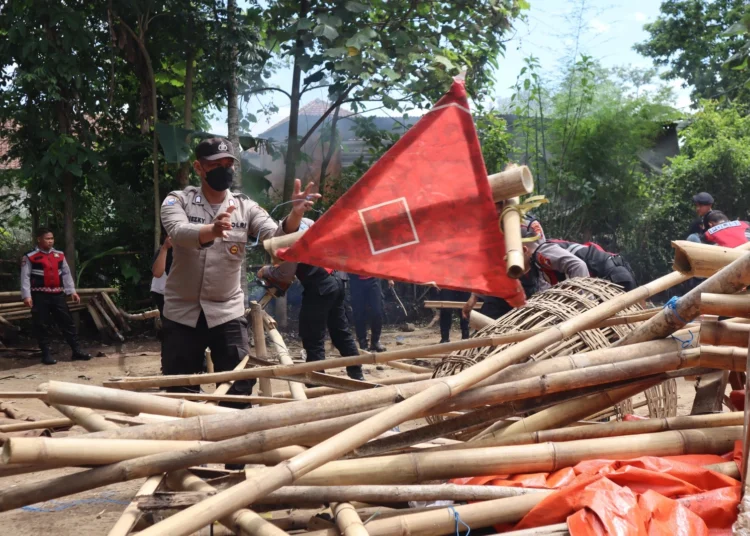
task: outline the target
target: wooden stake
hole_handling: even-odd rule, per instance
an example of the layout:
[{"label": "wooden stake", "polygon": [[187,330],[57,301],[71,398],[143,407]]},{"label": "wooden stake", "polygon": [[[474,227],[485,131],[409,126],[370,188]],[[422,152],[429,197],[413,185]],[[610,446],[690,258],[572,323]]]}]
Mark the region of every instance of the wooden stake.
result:
[{"label": "wooden stake", "polygon": [[506,209],[503,211],[501,225],[505,240],[506,254],[506,272],[509,277],[515,279],[522,277],[526,270],[521,237],[521,215],[519,211],[514,209],[521,201],[518,197],[509,198],[505,203]]},{"label": "wooden stake", "polygon": [[164,479],[164,475],[156,475],[148,478],[136,494],[133,500],[126,508],[118,520],[109,532],[107,536],[127,536],[141,517],[141,511],[138,506],[138,501],[140,498],[152,495],[161,484]]},{"label": "wooden stake", "polygon": [[[221,516],[298,479],[318,467],[341,456],[391,428],[422,413],[441,402],[466,390],[495,373],[550,345],[596,324],[620,311],[686,279],[682,274],[672,273],[599,305],[581,314],[552,327],[546,331],[508,348],[464,370],[455,376],[440,378],[438,383],[409,399],[388,408],[377,415],[311,448],[304,453],[274,468],[262,471],[253,477],[144,531],[142,536],[153,536],[157,534],[186,535]],[[287,407],[292,404],[271,407]]]}]

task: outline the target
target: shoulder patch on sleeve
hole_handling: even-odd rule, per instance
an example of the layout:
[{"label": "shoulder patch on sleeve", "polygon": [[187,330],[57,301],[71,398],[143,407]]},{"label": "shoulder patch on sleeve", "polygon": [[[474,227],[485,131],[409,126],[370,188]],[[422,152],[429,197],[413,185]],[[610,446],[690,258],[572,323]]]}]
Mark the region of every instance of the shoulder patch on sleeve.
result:
[{"label": "shoulder patch on sleeve", "polygon": [[176,203],[178,199],[172,195],[168,195],[164,200],[162,204],[162,206],[171,206],[175,204]]},{"label": "shoulder patch on sleeve", "polygon": [[551,261],[543,254],[539,252],[538,254],[537,252],[537,259],[540,265],[547,267],[551,267]]}]

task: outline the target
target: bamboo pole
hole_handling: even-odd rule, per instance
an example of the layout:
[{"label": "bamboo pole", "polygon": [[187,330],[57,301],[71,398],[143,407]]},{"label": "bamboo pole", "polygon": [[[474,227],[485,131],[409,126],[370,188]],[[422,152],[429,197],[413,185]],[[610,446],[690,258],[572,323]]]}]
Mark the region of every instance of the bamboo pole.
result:
[{"label": "bamboo pole", "polygon": [[701,362],[706,364],[707,367],[740,372],[745,371],[746,363],[746,355],[747,349],[743,348],[720,346],[701,345],[700,349],[701,353]]},{"label": "bamboo pole", "polygon": [[511,436],[493,436],[475,441],[437,447],[433,450],[460,450],[468,448],[476,448],[496,446],[504,446],[553,442],[560,442],[607,437],[624,436],[675,430],[698,429],[740,425],[743,420],[743,412],[726,413],[702,415],[698,416],[682,416],[666,418],[655,418],[639,421],[610,422],[593,426],[588,425],[544,430],[522,433]]},{"label": "bamboo pole", "polygon": [[705,320],[701,323],[700,334],[700,340],[701,344],[717,346],[747,347],[748,343],[748,336],[750,333],[750,324],[743,324],[723,321],[719,322],[715,320]]},{"label": "bamboo pole", "polygon": [[[12,437],[7,439],[2,448],[3,463],[65,465],[75,466],[84,465],[105,465],[159,453],[199,448],[210,443],[197,441],[141,440],[91,439],[75,437],[51,438]],[[304,451],[305,447],[287,446],[257,454],[227,459],[225,463],[238,463],[267,465],[281,462]],[[49,441],[33,441],[38,439]]]},{"label": "bamboo pole", "polygon": [[[265,332],[263,324],[263,311],[260,305],[256,302],[251,302],[250,306],[251,312],[251,319],[253,331],[253,336],[255,352],[255,357],[260,359],[267,360],[268,356],[265,338]],[[260,378],[259,383],[259,394],[262,396],[273,396],[273,388],[270,379],[266,378]]]},{"label": "bamboo pole", "polygon": [[405,370],[410,372],[419,373],[428,373],[432,374],[435,369],[426,367],[410,364],[399,361],[391,361],[387,363],[388,366],[396,369]]},{"label": "bamboo pole", "polygon": [[[729,248],[686,241],[673,241],[672,246],[675,250],[673,268],[683,273],[690,273],[695,277],[705,278],[710,277],[726,266],[745,255],[747,251],[747,247]],[[721,292],[717,293],[726,294]]]},{"label": "bamboo pole", "polygon": [[532,193],[534,188],[534,182],[532,174],[530,170],[527,166],[513,166],[501,172],[493,174],[488,176],[488,181],[493,195],[493,199],[496,203],[508,199]]},{"label": "bamboo pole", "polygon": [[478,330],[490,325],[494,324],[495,321],[491,318],[477,311],[471,310],[469,318],[469,324],[471,328]]},{"label": "bamboo pole", "polygon": [[[380,378],[376,379],[377,384],[383,386],[418,382],[432,379],[432,374],[423,373],[425,374],[407,374],[386,378]],[[308,399],[343,393],[340,389],[324,387],[317,387],[313,388],[308,388],[304,389],[305,394]],[[274,393],[274,397],[283,397],[288,398],[292,396],[289,390],[284,392]],[[445,354],[439,358],[447,357]]]},{"label": "bamboo pole", "polygon": [[349,502],[331,503],[331,508],[336,525],[339,531],[342,536],[370,536],[362,522],[354,507]]},{"label": "bamboo pole", "polygon": [[[209,463],[223,463],[230,459],[296,444],[314,444],[354,425],[377,413],[379,409],[367,412],[253,433],[214,443],[209,443],[186,451],[162,453],[124,461],[73,474],[59,476],[32,482],[22,482],[13,487],[0,490],[0,512],[77,493],[103,486]],[[130,428],[132,430],[149,426],[144,425]],[[90,434],[87,438],[95,438],[99,434]],[[112,423],[106,422],[109,426],[117,426]],[[255,413],[257,409],[248,411]]]},{"label": "bamboo pole", "polygon": [[158,534],[175,534],[186,535],[218,517],[296,480],[318,467],[356,448],[371,439],[399,424],[416,416],[441,402],[466,390],[495,373],[550,345],[596,324],[620,311],[686,279],[683,274],[671,273],[646,285],[612,299],[494,355],[451,377],[440,378],[439,382],[411,398],[384,410],[377,415],[311,448],[300,455],[276,467],[262,471],[245,481],[161,522],[143,532],[143,536],[152,536]]},{"label": "bamboo pole", "polygon": [[741,477],[737,464],[733,461],[729,462],[725,462],[716,464],[705,465],[704,468],[730,477],[740,481]]},{"label": "bamboo pole", "polygon": [[60,418],[58,419],[52,419],[36,421],[17,423],[4,425],[0,425],[0,433],[5,433],[44,429],[50,429],[70,427],[75,423],[67,418]]},{"label": "bamboo pole", "polygon": [[598,411],[621,402],[659,383],[651,381],[649,382],[640,382],[632,386],[590,395],[581,399],[576,399],[545,409],[540,412],[515,422],[503,428],[494,425],[474,439],[478,440],[494,431],[495,437],[510,437],[519,433],[542,430],[564,426],[584,418]]},{"label": "bamboo pole", "polygon": [[501,226],[504,236],[506,252],[506,272],[509,278],[518,279],[526,272],[524,259],[520,225],[521,221],[521,214],[516,208],[520,201],[519,197],[515,197],[505,200],[505,209],[502,214],[501,219]]},{"label": "bamboo pole", "polygon": [[161,397],[181,399],[195,401],[224,402],[235,402],[264,405],[269,404],[280,404],[293,401],[293,398],[283,398],[278,396],[268,397],[245,395],[233,395],[210,393],[177,393],[159,392],[154,394]]},{"label": "bamboo pole", "polygon": [[[558,523],[560,524],[549,525],[541,527],[507,532],[503,533],[503,536],[566,536],[570,535],[568,528],[567,523]],[[502,536],[499,534],[493,534],[492,536]]]},{"label": "bamboo pole", "polygon": [[141,511],[138,506],[138,499],[147,496],[152,495],[160,485],[164,479],[164,475],[156,475],[148,478],[136,494],[133,500],[126,508],[116,523],[109,531],[108,536],[127,536],[131,530],[136,524],[141,516]]},{"label": "bamboo pole", "polygon": [[[376,518],[367,523],[366,527],[370,536],[436,536],[446,534],[454,534],[466,527],[456,522],[457,517],[472,530],[499,524],[514,523],[518,521],[552,492],[546,491],[540,493],[465,505],[442,508],[416,513],[411,513],[385,518]],[[306,536],[339,536],[337,529],[333,528],[306,533]]]},{"label": "bamboo pole", "polygon": [[473,449],[469,452],[435,451],[429,450],[406,454],[334,461],[314,470],[296,481],[295,485],[308,486],[321,485],[410,484],[425,481],[496,474],[514,474],[552,472],[565,467],[571,467],[582,461],[593,459],[625,459],[642,456],[667,456],[687,454],[723,454],[732,449],[735,440],[742,438],[742,426],[712,428],[707,430],[687,430],[663,432],[621,437],[602,438],[543,444],[480,448]]},{"label": "bamboo pole", "polygon": [[116,338],[122,342],[124,338],[117,327],[114,322],[110,317],[105,310],[104,306],[100,303],[96,296],[91,298],[90,303],[92,303],[100,315],[104,319],[106,323],[109,327],[112,333]]},{"label": "bamboo pole", "polygon": [[160,315],[158,309],[149,310],[141,313],[129,313],[123,310],[124,309],[119,309],[122,316],[127,320],[132,321],[136,321],[147,320],[153,318],[160,318]]},{"label": "bamboo pole", "polygon": [[[745,406],[743,428],[743,438],[741,484],[741,498],[738,508],[739,512],[736,522],[732,525],[733,534],[745,534],[750,533],[750,475],[748,468],[748,461],[750,449],[750,411],[747,410],[750,408],[750,374],[746,376],[745,389]],[[747,357],[747,368],[750,369],[750,350],[748,350]],[[747,347],[750,348],[750,342]]]},{"label": "bamboo pole", "polygon": [[700,299],[700,314],[728,316],[735,317],[750,318],[750,296],[746,295],[727,295],[708,293],[703,293]]},{"label": "bamboo pole", "polygon": [[[286,532],[265,520],[256,513],[248,509],[243,508],[219,519],[220,523],[237,534],[246,534],[256,536],[286,536]],[[218,490],[186,470],[180,470],[167,474],[167,485],[172,489],[178,490],[199,491],[213,493]]]},{"label": "bamboo pole", "polygon": [[[431,309],[462,309],[465,302],[455,301],[426,300],[425,300],[423,306],[424,308]],[[473,309],[477,310],[481,308],[482,304],[480,303],[476,303],[473,308]]]},{"label": "bamboo pole", "polygon": [[742,256],[697,286],[678,300],[673,309],[666,308],[655,316],[637,327],[613,346],[624,346],[635,343],[665,337],[696,317],[699,313],[700,297],[702,293],[708,293],[731,294],[740,290],[750,283],[750,254],[746,252]]},{"label": "bamboo pole", "polygon": [[[282,336],[276,328],[276,323],[274,319],[264,311],[263,316],[264,326],[272,343],[277,356],[278,361],[283,365],[292,365],[294,364]],[[291,395],[295,400],[306,400],[307,396],[305,392],[304,386],[297,382],[289,382],[289,386]]]},{"label": "bamboo pole", "polygon": [[235,409],[213,406],[192,402],[182,399],[171,399],[159,396],[110,389],[94,386],[54,381],[50,381],[47,386],[47,400],[52,404],[63,404],[135,414],[143,412],[178,417],[190,417],[200,415],[210,415],[218,413],[237,413]]},{"label": "bamboo pole", "polygon": [[46,392],[32,391],[0,391],[0,400],[5,399],[35,399],[46,400]]},{"label": "bamboo pole", "polygon": [[[213,400],[206,399],[208,404],[213,405],[217,404],[219,401],[216,397],[223,397],[227,394],[233,383],[234,382],[226,382],[218,385],[212,394],[214,395]],[[240,362],[233,370],[243,370],[246,366],[249,360],[249,355],[243,358]],[[272,399],[272,397],[263,397],[267,399]]]}]

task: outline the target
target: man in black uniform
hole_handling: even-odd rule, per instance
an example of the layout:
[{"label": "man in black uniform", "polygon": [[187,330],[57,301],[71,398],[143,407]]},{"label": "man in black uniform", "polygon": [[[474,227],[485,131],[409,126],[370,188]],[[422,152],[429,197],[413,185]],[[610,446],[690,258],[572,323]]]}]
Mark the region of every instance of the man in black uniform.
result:
[{"label": "man in black uniform", "polygon": [[63,252],[53,248],[54,244],[54,235],[49,228],[39,228],[36,233],[37,247],[22,258],[21,265],[21,294],[24,304],[32,309],[32,318],[34,329],[42,355],[42,364],[52,365],[58,362],[50,356],[50,339],[49,332],[50,316],[57,323],[73,352],[72,360],[88,360],[92,357],[80,349],[75,328],[66,300],[66,295],[70,295],[74,303],[80,303],[80,298],[75,289],[74,282]]},{"label": "man in black uniform", "polygon": [[[368,346],[367,335],[367,326],[369,322],[371,332],[369,351],[382,352],[387,350],[380,342],[383,318],[383,297],[380,280],[374,277],[349,274],[349,280],[351,296],[351,302],[355,325],[355,329],[360,348],[366,350]],[[387,284],[392,287],[395,283],[390,279]]]},{"label": "man in black uniform", "polygon": [[608,252],[596,244],[592,243],[581,244],[557,239],[548,240],[562,247],[585,262],[591,276],[608,280],[623,287],[626,292],[634,289],[638,286],[631,268],[629,264],[621,255]]},{"label": "man in black uniform", "polygon": [[[704,216],[710,212],[714,203],[714,199],[708,192],[701,192],[693,196],[692,200],[698,217],[692,222],[688,232],[688,239],[697,242],[701,239],[697,238],[706,230],[704,226]],[[694,237],[693,235],[698,235]]]},{"label": "man in black uniform", "polygon": [[[450,330],[452,325],[453,313],[453,309],[449,308],[440,309],[440,316],[439,320],[441,336],[440,343],[446,343],[450,342]],[[469,299],[470,293],[463,291],[459,291],[444,289],[437,290],[437,299],[441,301],[465,301]],[[459,313],[460,327],[462,335],[462,339],[469,339],[469,320]]]},{"label": "man in black uniform", "polygon": [[[258,278],[274,282],[283,287],[291,283],[296,276],[304,288],[299,320],[299,331],[303,346],[307,355],[307,361],[319,361],[325,359],[325,335],[327,330],[334,345],[343,357],[360,355],[350,330],[346,314],[344,284],[335,271],[302,263],[285,262],[277,266],[264,266],[257,273]],[[347,367],[347,374],[352,379],[364,381],[361,365]],[[314,222],[308,219],[303,219],[300,225],[301,230],[308,227]]]}]

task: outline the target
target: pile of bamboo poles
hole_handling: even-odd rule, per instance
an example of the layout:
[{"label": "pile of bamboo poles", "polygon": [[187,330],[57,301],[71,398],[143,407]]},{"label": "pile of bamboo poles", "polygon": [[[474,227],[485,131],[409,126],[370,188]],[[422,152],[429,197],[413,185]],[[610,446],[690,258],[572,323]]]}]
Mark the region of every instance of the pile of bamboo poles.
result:
[{"label": "pile of bamboo poles", "polygon": [[[748,434],[743,412],[734,411],[602,424],[591,420],[615,405],[667,380],[700,374],[711,388],[698,396],[721,405],[722,383],[747,371],[749,326],[736,319],[699,318],[702,296],[715,315],[741,311],[745,304],[709,296],[735,294],[750,284],[750,252],[725,266],[670,307],[642,314],[616,346],[534,360],[528,358],[598,327],[630,324],[634,319],[620,312],[687,279],[691,274],[674,272],[630,292],[621,294],[543,329],[479,335],[467,340],[380,353],[295,364],[272,319],[258,306],[251,307],[256,350],[233,371],[196,375],[115,378],[98,386],[49,381],[34,392],[0,393],[0,398],[38,398],[62,415],[36,424],[50,431],[43,437],[13,436],[34,426],[28,423],[0,437],[3,443],[0,476],[41,473],[0,489],[0,512],[132,480],[144,482],[109,535],[123,535],[138,527],[143,535],[188,535],[216,521],[238,534],[288,534],[397,536],[455,534],[458,521],[473,530],[519,520],[553,492],[546,490],[455,485],[449,479],[485,475],[551,472],[594,458],[620,459],[687,454],[724,454]],[[386,382],[353,382],[325,372],[357,364],[394,363],[473,348],[501,348],[454,375],[438,377],[411,370]],[[261,397],[227,396],[230,382],[250,378],[262,379]],[[213,394],[180,395],[156,390],[168,387],[216,384]],[[242,411],[215,404],[224,401],[253,403],[257,406]],[[739,479],[734,463],[709,467]],[[534,534],[561,534],[566,526],[552,525]],[[44,473],[61,467],[82,468],[74,473]],[[288,382],[288,390],[279,394],[272,379]],[[224,469],[221,464],[246,464],[244,472]],[[55,426],[77,425],[63,435],[53,431]]]}]

